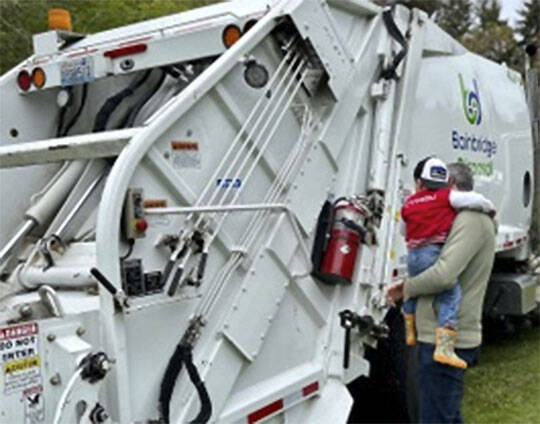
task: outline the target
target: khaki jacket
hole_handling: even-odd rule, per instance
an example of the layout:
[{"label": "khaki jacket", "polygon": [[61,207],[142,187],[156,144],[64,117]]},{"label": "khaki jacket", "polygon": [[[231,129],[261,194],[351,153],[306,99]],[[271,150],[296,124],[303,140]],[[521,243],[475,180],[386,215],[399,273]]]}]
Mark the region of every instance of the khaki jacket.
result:
[{"label": "khaki jacket", "polygon": [[496,228],[493,220],[483,213],[471,211],[462,211],[457,215],[447,240],[437,261],[434,265],[422,273],[412,278],[406,280],[404,287],[405,298],[418,297],[416,313],[416,323],[419,341],[434,344],[437,319],[434,301],[434,295],[453,286],[457,280],[461,284],[462,294],[458,320],[458,338],[456,346],[460,348],[472,348],[481,345],[481,322],[483,301],[494,259],[495,247],[495,236]]}]

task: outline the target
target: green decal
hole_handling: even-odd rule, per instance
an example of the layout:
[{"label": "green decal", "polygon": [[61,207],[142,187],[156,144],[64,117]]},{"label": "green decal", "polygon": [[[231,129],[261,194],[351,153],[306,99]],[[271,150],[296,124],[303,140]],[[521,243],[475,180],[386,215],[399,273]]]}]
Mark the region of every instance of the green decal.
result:
[{"label": "green decal", "polygon": [[458,74],[460,85],[462,101],[462,105],[466,119],[472,125],[478,125],[481,123],[482,117],[480,99],[478,85],[477,81],[473,77],[473,84],[474,90],[468,90],[465,86],[462,75]]},{"label": "green decal", "polygon": [[464,157],[458,157],[457,160],[458,163],[462,163],[468,165],[471,169],[474,175],[477,176],[491,177],[494,173],[494,165],[493,161],[481,162],[473,162],[468,159]]}]

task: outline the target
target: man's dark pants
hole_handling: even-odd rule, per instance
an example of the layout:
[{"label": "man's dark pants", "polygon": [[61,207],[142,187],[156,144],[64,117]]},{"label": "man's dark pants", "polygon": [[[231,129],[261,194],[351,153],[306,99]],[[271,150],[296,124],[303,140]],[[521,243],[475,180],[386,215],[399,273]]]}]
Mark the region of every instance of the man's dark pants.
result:
[{"label": "man's dark pants", "polygon": [[[464,370],[451,366],[438,363],[433,360],[434,345],[425,343],[418,343],[418,383],[420,407],[419,415],[420,423],[454,423],[459,424],[463,422],[460,410],[460,406],[463,394],[463,386]],[[470,349],[456,349],[456,354],[468,363],[469,366],[475,362],[478,348]]]}]

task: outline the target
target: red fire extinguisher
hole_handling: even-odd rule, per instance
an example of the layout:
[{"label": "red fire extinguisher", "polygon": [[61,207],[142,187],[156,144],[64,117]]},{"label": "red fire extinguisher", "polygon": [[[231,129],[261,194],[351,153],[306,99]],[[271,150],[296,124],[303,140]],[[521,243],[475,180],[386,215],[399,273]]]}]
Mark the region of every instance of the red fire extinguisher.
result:
[{"label": "red fire extinguisher", "polygon": [[329,239],[318,275],[319,279],[332,284],[343,283],[351,283],[356,261],[359,246],[361,239],[365,234],[365,230],[358,220],[364,215],[362,209],[355,204],[352,199],[340,198],[334,203],[332,224],[329,233]]}]

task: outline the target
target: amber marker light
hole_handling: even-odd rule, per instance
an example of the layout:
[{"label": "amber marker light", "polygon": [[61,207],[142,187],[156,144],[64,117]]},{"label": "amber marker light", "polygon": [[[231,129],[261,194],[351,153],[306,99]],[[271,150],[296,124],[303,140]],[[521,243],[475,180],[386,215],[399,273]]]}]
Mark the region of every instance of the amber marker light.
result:
[{"label": "amber marker light", "polygon": [[223,37],[223,42],[226,48],[229,48],[235,43],[239,40],[242,34],[240,29],[238,26],[234,25],[229,25],[224,29],[222,39]]},{"label": "amber marker light", "polygon": [[45,73],[42,68],[35,68],[32,73],[32,82],[36,88],[42,88],[45,84],[46,80],[46,76]]},{"label": "amber marker light", "polygon": [[70,31],[72,30],[72,26],[70,14],[68,10],[59,8],[53,8],[48,11],[48,22],[49,30],[59,30]]}]

